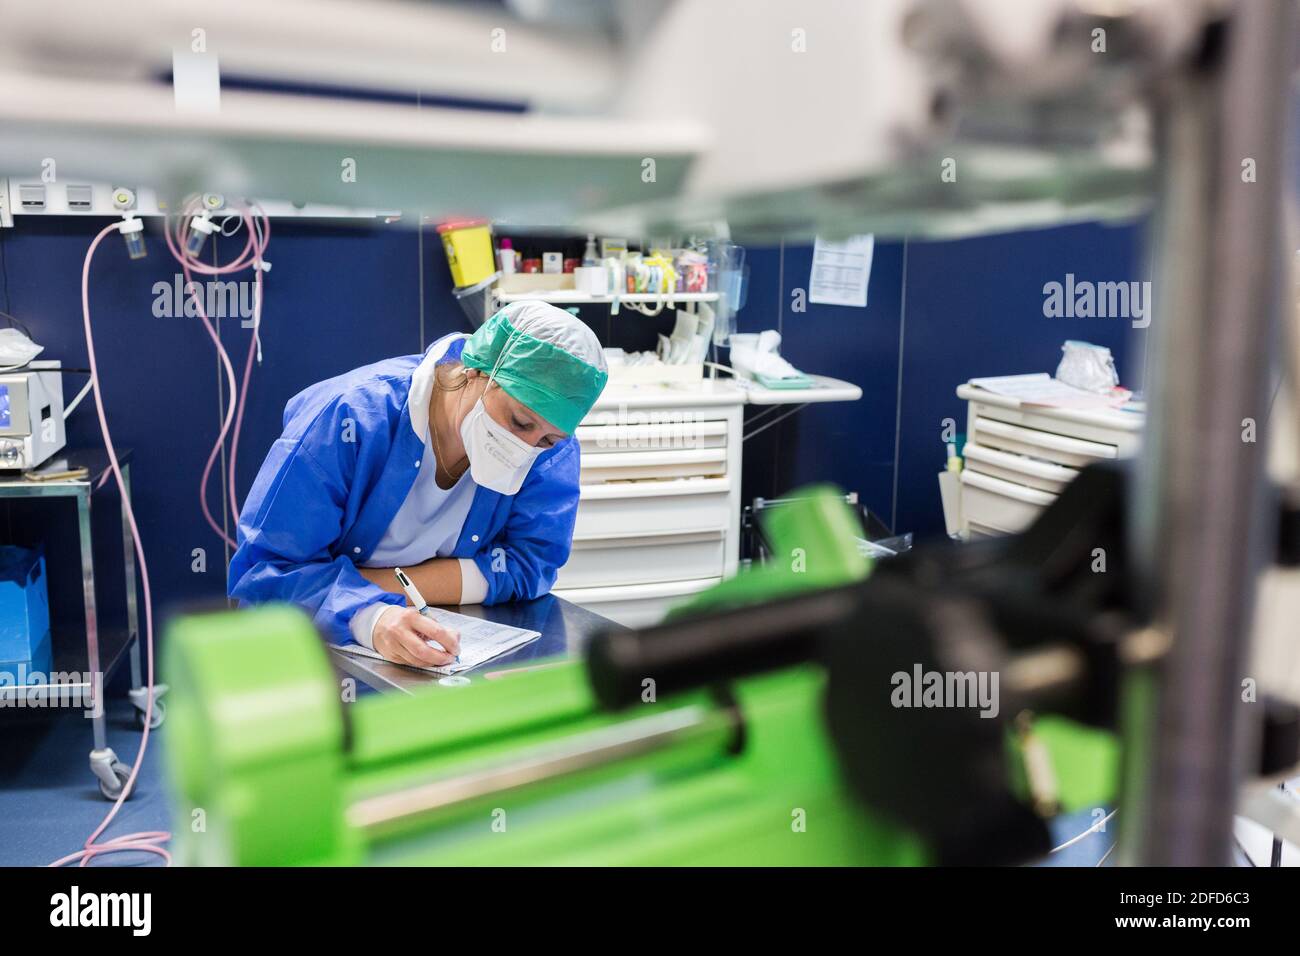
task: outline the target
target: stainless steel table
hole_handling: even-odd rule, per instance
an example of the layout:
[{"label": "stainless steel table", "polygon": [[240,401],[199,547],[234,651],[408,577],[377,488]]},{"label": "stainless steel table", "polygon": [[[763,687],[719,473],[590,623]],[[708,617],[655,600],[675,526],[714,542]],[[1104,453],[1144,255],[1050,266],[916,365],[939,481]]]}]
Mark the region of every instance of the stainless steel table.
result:
[{"label": "stainless steel table", "polygon": [[[448,610],[505,624],[540,632],[541,636],[532,642],[465,675],[472,683],[493,678],[489,676],[529,665],[581,654],[588,640],[596,633],[609,630],[624,630],[623,626],[556,596],[547,595],[534,600],[490,606],[475,605],[447,606]],[[386,661],[379,661],[332,650],[332,659],[342,672],[376,690],[394,690],[408,693],[431,686],[438,686],[439,676]]]},{"label": "stainless steel table", "polygon": [[[80,551],[80,568],[85,620],[85,647],[71,647],[56,639],[52,650],[53,666],[45,684],[0,687],[0,704],[18,707],[18,694],[30,701],[43,699],[45,705],[82,707],[91,718],[94,747],[90,756],[91,768],[106,799],[116,799],[129,771],[107,745],[102,691],[115,671],[129,657],[131,669],[131,700],[143,714],[144,693],[140,657],[134,541],[124,507],[121,514],[127,622],[125,628],[101,629],[96,600],[91,512],[92,496],[112,480],[107,457],[102,450],[63,451],[35,473],[87,468],[86,477],[33,480],[20,474],[0,474],[0,499],[49,498],[72,498],[76,502]],[[126,498],[130,501],[130,451],[120,450],[119,459],[126,485]],[[154,725],[161,723],[163,711],[159,705],[154,712]]]}]

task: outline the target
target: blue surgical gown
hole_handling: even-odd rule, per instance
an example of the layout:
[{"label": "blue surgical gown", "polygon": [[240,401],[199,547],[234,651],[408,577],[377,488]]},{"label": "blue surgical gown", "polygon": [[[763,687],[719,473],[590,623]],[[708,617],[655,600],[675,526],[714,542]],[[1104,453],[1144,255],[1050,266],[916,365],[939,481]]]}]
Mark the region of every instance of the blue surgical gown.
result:
[{"label": "blue surgical gown", "polygon": [[[293,397],[285,407],[283,433],[269,452],[246,499],[239,518],[237,546],[229,571],[229,595],[246,605],[278,600],[297,604],[310,613],[321,632],[334,643],[350,643],[349,621],[354,613],[377,601],[401,606],[405,599],[368,582],[357,570],[377,546],[413,484],[425,449],[411,426],[408,397],[413,374],[423,356],[413,354],[372,364],[311,386]],[[539,455],[517,494],[508,497],[478,486],[452,557],[473,559],[489,584],[485,605],[547,594],[569,556],[579,497],[579,452],[577,440],[569,437]],[[440,363],[459,360],[465,339],[452,341]]]}]

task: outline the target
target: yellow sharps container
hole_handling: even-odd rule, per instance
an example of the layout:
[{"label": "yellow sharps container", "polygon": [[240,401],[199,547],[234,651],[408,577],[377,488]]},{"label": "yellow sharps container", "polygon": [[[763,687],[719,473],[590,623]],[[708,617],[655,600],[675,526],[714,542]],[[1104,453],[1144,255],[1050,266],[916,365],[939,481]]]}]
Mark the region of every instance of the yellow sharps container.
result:
[{"label": "yellow sharps container", "polygon": [[490,226],[486,219],[474,219],[443,223],[436,228],[440,234],[455,286],[460,287],[472,286],[488,278],[495,270],[495,265]]}]

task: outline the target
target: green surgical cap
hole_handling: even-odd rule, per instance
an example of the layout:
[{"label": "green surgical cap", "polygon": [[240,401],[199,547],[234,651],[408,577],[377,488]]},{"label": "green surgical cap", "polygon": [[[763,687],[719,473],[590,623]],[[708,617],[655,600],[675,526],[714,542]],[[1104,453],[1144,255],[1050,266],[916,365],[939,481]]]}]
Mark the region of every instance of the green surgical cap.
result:
[{"label": "green surgical cap", "polygon": [[488,373],[509,395],[564,432],[572,434],[598,398],[608,378],[603,351],[593,331],[571,314],[545,302],[526,301],[510,304],[496,313],[466,341],[462,355],[463,365]]}]

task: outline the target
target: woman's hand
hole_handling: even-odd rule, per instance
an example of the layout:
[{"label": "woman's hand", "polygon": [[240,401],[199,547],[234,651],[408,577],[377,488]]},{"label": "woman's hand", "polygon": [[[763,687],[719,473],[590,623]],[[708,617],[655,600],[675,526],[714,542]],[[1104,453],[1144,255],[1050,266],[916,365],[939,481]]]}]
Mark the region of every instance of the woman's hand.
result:
[{"label": "woman's hand", "polygon": [[[396,663],[423,667],[444,665],[452,662],[459,653],[460,645],[458,633],[423,616],[413,607],[395,607],[384,612],[375,623],[372,634],[372,642],[375,650],[385,658]],[[428,645],[427,641],[433,641],[444,650]]]}]

